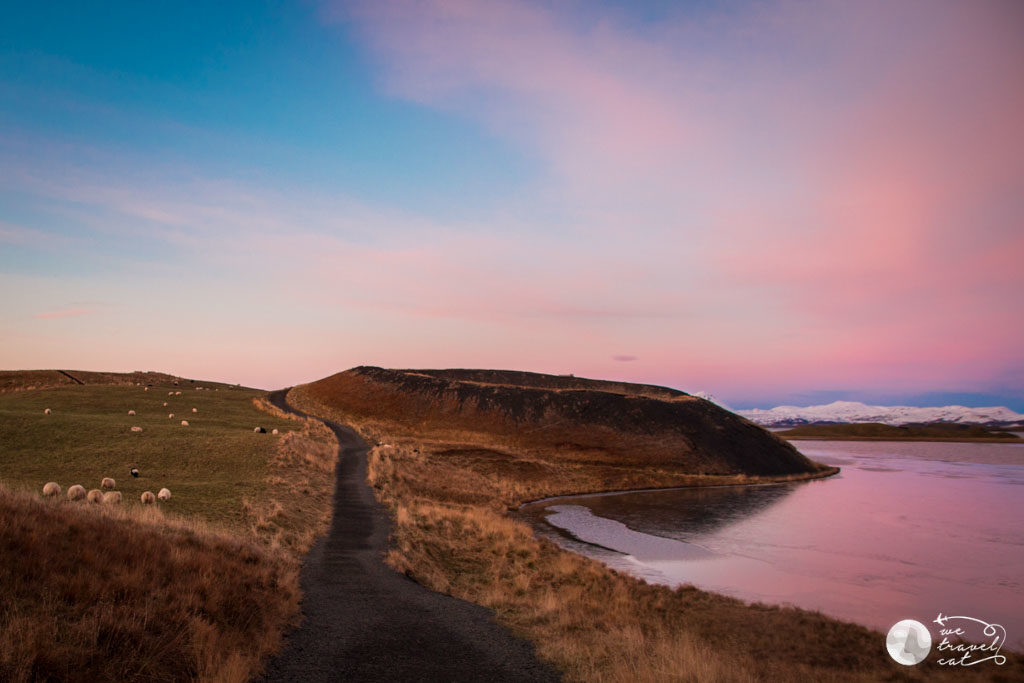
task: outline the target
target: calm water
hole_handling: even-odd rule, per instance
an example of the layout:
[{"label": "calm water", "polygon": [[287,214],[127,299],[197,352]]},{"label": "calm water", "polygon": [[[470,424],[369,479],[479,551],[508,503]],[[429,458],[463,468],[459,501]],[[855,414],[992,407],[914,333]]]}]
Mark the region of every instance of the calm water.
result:
[{"label": "calm water", "polygon": [[523,507],[522,513],[542,533],[572,549],[655,583],[674,585],[686,583],[753,601],[793,604],[884,630],[901,619],[912,618],[928,624],[939,614],[965,615],[1004,625],[1010,647],[1024,646],[1024,445],[963,443],[802,441],[796,445],[815,461],[842,466],[842,474],[824,480],[775,486],[696,489],[563,498]]}]

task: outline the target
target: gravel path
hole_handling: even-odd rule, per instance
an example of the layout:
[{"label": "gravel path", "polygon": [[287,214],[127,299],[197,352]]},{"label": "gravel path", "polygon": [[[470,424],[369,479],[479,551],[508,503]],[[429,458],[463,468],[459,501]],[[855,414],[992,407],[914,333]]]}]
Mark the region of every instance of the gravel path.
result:
[{"label": "gravel path", "polygon": [[[366,445],[352,429],[325,420],[337,436],[340,446],[332,525],[327,536],[316,543],[307,556],[301,575],[304,622],[289,635],[283,651],[269,663],[265,680],[316,683],[322,681],[559,681],[558,673],[537,659],[532,644],[516,638],[494,621],[491,610],[429,590],[386,566],[383,561],[391,525],[383,506],[377,502],[366,480]],[[285,390],[270,393],[270,401],[279,408],[302,415],[287,404]]]}]

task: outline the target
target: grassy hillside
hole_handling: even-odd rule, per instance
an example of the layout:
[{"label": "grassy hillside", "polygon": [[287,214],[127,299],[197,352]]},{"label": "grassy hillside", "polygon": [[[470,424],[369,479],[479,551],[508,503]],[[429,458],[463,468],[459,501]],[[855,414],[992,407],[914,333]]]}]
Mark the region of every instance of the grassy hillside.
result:
[{"label": "grassy hillside", "polygon": [[[0,507],[0,556],[18,558],[0,569],[0,615],[0,680],[18,681],[73,678],[103,680],[246,680],[280,641],[283,630],[298,617],[297,575],[302,554],[329,523],[336,445],[333,435],[319,423],[285,417],[263,401],[263,392],[206,383],[186,384],[168,375],[147,390],[122,376],[112,376],[114,384],[76,384],[0,394]],[[103,476],[115,477],[125,503],[111,507],[38,496],[45,481],[97,489]],[[173,499],[151,507],[140,504],[140,492],[170,488]],[[128,476],[132,466],[140,468],[141,478]],[[267,434],[252,432],[258,424]]]},{"label": "grassy hillside", "polygon": [[757,476],[804,475],[823,471],[787,443],[754,424],[707,401],[666,388],[510,371],[420,370],[401,371],[362,366],[304,386],[301,394],[343,413],[347,419],[369,425],[386,424],[389,433],[457,444],[443,453],[463,468],[477,469],[483,474],[504,470],[523,479],[553,480],[585,467],[607,480],[607,487],[620,486],[642,468],[671,477],[748,475]]},{"label": "grassy hillside", "polygon": [[870,440],[958,441],[1020,441],[1020,437],[1009,432],[993,430],[981,425],[951,424],[942,423],[914,424],[895,426],[877,423],[858,423],[856,424],[812,425],[799,426],[788,430],[776,432],[778,436],[788,439]]}]

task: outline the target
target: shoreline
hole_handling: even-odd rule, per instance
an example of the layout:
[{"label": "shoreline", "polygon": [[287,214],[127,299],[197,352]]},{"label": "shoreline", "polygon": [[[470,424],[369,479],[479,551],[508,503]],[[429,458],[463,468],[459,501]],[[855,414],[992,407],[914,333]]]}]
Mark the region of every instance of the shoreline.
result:
[{"label": "shoreline", "polygon": [[565,493],[521,502],[514,507],[508,507],[508,512],[519,512],[526,506],[569,498],[584,498],[623,495],[635,493],[696,489],[775,486],[790,483],[794,483],[824,479],[841,473],[841,467],[827,465],[827,469],[817,472],[800,475],[782,475],[790,478],[765,481],[755,481],[724,483],[694,484],[681,486],[649,487],[634,489],[620,489],[573,493]]},{"label": "shoreline", "polygon": [[1019,445],[1024,444],[1024,439],[1019,438],[964,438],[942,437],[906,437],[902,438],[894,437],[848,436],[787,436],[777,433],[778,437],[790,441],[870,441],[899,443],[904,442],[939,442],[962,443],[989,443],[1013,445]]}]

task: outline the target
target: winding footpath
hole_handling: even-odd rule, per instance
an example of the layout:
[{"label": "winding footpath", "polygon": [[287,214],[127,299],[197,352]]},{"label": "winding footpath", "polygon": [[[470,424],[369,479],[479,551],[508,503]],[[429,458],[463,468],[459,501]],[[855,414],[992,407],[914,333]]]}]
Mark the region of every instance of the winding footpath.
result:
[{"label": "winding footpath", "polygon": [[[303,623],[288,635],[283,651],[269,663],[264,681],[314,683],[328,681],[559,681],[558,673],[537,659],[532,644],[516,638],[494,621],[491,610],[429,590],[383,564],[390,531],[390,519],[366,482],[368,445],[351,429],[324,419],[337,436],[339,448],[333,518],[328,535],[318,541],[308,553],[301,575]],[[287,389],[270,393],[270,402],[285,411],[304,416],[286,403]]]}]

